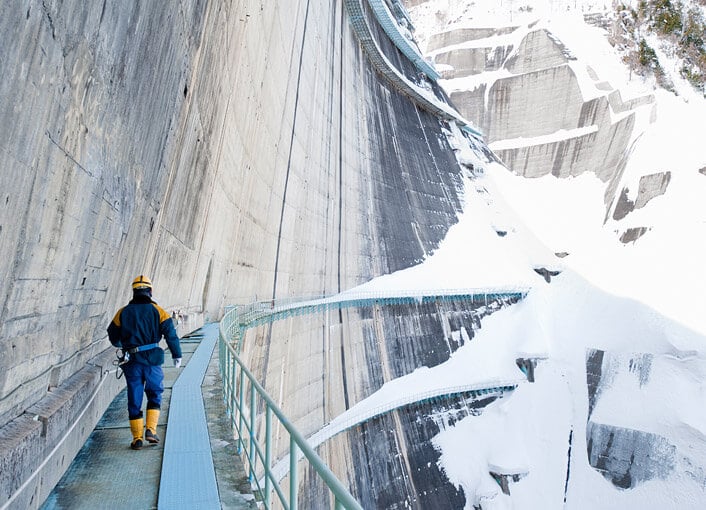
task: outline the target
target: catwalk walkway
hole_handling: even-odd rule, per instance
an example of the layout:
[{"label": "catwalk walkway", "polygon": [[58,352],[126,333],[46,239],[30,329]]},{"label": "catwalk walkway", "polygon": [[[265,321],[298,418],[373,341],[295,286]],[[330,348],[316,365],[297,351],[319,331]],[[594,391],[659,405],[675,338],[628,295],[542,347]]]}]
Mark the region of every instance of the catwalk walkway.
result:
[{"label": "catwalk walkway", "polygon": [[236,450],[223,405],[220,377],[218,371],[217,324],[209,324],[182,339],[183,365],[180,369],[173,368],[168,351],[164,368],[165,377],[162,410],[158,426],[158,434],[162,441],[159,446],[147,446],[137,452],[129,448],[131,437],[127,415],[126,391],[122,391],[111,404],[66,473],[43,505],[41,509],[163,509],[190,508],[255,509],[256,505]]}]

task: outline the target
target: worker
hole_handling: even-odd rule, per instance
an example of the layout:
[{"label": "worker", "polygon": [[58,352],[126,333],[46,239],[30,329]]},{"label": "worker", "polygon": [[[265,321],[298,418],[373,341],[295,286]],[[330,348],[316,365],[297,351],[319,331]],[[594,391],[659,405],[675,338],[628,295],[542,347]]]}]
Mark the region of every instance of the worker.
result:
[{"label": "worker", "polygon": [[[121,365],[126,381],[129,419],[132,436],[131,449],[138,450],[143,447],[143,441],[156,445],[160,440],[157,434],[157,423],[159,418],[163,388],[163,376],[164,351],[158,344],[163,336],[171,353],[174,366],[178,368],[181,364],[182,353],[180,343],[171,316],[152,299],[152,283],[148,277],[141,275],[132,282],[133,299],[116,313],[107,329],[110,342],[121,350],[126,359]],[[143,394],[147,395],[146,416],[146,428],[143,439],[143,415],[142,410]]]}]

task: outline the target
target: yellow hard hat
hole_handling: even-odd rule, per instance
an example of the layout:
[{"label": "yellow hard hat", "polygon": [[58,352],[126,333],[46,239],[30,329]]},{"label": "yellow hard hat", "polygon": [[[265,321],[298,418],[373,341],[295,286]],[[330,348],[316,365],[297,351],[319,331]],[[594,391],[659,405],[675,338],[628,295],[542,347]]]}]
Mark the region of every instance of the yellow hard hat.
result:
[{"label": "yellow hard hat", "polygon": [[152,283],[150,279],[146,276],[140,274],[132,283],[132,290],[145,289],[152,289]]}]

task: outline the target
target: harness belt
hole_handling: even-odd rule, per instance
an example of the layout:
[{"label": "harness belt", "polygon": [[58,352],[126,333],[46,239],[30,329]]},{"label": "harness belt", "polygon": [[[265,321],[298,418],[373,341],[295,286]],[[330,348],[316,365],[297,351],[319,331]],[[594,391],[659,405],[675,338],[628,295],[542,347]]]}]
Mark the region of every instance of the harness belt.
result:
[{"label": "harness belt", "polygon": [[159,343],[150,343],[152,344],[147,344],[136,347],[135,348],[127,349],[127,352],[131,354],[148,350],[153,349],[159,347]]}]

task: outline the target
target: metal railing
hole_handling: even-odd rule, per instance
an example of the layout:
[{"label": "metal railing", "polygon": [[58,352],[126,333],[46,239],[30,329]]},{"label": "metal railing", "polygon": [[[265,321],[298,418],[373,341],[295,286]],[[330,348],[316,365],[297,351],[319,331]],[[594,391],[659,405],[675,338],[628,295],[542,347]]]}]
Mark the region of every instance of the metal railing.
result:
[{"label": "metal railing", "polygon": [[[332,296],[315,296],[256,301],[250,304],[238,307],[238,319],[228,326],[232,338],[240,338],[246,329],[289,317],[314,313],[320,313],[328,310],[355,307],[367,307],[375,305],[407,305],[437,302],[472,302],[486,306],[498,301],[514,299],[519,300],[525,296],[530,289],[523,287],[499,287],[491,288],[439,289],[431,291],[412,290],[343,292]],[[240,344],[235,349],[240,353]]]},{"label": "metal railing", "polygon": [[397,48],[414,64],[416,68],[434,81],[438,81],[440,75],[432,65],[426,61],[416,46],[412,44],[402,32],[400,27],[394,15],[392,14],[383,0],[369,0],[369,4],[384,31]]},{"label": "metal railing", "polygon": [[[272,508],[272,491],[276,494],[282,507],[288,510],[296,510],[298,506],[298,474],[297,465],[300,451],[329,489],[333,497],[335,509],[363,509],[341,482],[336,477],[277,406],[236,354],[234,347],[228,342],[223,326],[221,326],[219,346],[221,373],[224,384],[224,398],[231,421],[231,426],[238,435],[238,454],[246,453],[250,483],[255,485],[262,498],[265,508]],[[273,435],[273,415],[289,436],[289,448],[291,461],[289,468],[289,489],[286,493],[272,471]],[[264,446],[257,438],[257,430],[259,426],[257,415],[258,406],[264,406],[265,426]],[[258,463],[262,466],[264,473],[264,482],[255,477]],[[250,386],[247,394],[249,401],[246,401],[246,386]],[[237,314],[235,310],[229,313]]]},{"label": "metal railing", "polygon": [[[308,444],[314,448],[338,434],[375,418],[406,406],[447,398],[466,396],[472,399],[496,396],[501,397],[506,393],[514,391],[519,383],[515,381],[509,381],[506,385],[494,386],[489,386],[481,384],[466,385],[440,389],[408,395],[403,398],[367,409],[361,412],[348,415],[348,411],[333,420],[317,432],[307,438]],[[281,480],[286,474],[286,467],[291,461],[291,457],[286,455],[272,467],[271,471],[276,479]],[[302,458],[301,453],[297,457]]]},{"label": "metal railing", "polygon": [[[237,450],[246,462],[250,482],[259,493],[266,509],[272,507],[272,492],[276,495],[283,508],[296,510],[298,497],[298,459],[305,458],[327,487],[335,508],[360,509],[360,505],[315,452],[314,447],[296,428],[279,408],[239,357],[245,330],[259,325],[289,317],[349,307],[364,307],[380,305],[407,305],[452,302],[472,302],[479,306],[502,306],[502,302],[512,302],[522,299],[529,290],[525,288],[498,288],[494,289],[477,289],[394,292],[343,293],[329,297],[291,298],[261,301],[228,309],[219,325],[219,358],[225,404],[232,429],[238,434]],[[273,459],[276,443],[282,435],[289,440],[289,452],[282,459]],[[279,482],[286,476],[287,470],[282,471],[282,463],[288,456],[289,488],[284,490]],[[420,398],[429,398],[428,394]]]}]

